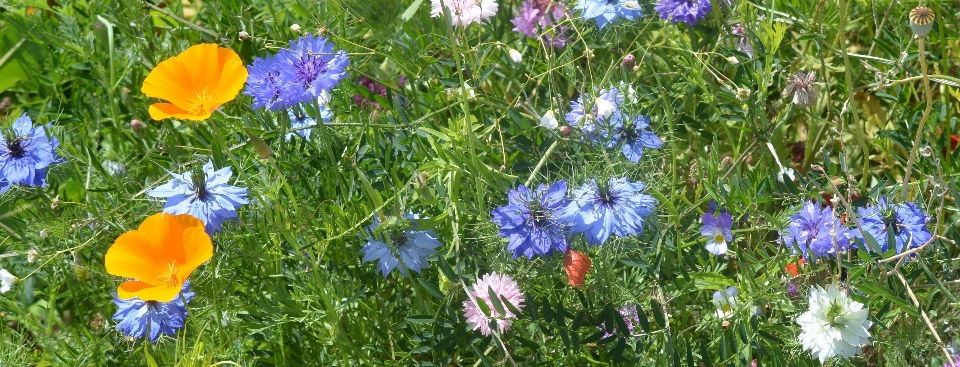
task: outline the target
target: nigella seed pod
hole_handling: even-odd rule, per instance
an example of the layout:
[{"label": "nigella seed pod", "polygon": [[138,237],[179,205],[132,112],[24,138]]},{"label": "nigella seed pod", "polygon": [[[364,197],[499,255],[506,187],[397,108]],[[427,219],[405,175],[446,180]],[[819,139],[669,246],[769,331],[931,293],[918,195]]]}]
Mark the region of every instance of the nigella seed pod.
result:
[{"label": "nigella seed pod", "polygon": [[922,37],[926,36],[930,31],[932,29],[933,23],[936,17],[934,12],[928,7],[919,6],[911,10],[909,14],[909,18],[910,26],[916,35]]}]

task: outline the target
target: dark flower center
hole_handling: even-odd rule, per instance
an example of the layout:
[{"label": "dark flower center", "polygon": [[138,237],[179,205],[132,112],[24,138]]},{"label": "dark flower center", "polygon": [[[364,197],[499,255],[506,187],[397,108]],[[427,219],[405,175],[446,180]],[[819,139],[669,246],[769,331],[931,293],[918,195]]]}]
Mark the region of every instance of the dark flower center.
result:
[{"label": "dark flower center", "polygon": [[881,210],[881,216],[883,220],[884,226],[888,229],[886,230],[892,231],[895,235],[899,235],[901,230],[902,225],[902,221],[897,215],[893,208],[886,208]]},{"label": "dark flower center", "polygon": [[25,142],[25,137],[17,136],[6,136],[7,148],[13,158],[21,158],[26,155]]},{"label": "dark flower center", "polygon": [[297,70],[298,77],[297,81],[308,87],[310,83],[317,79],[318,75],[326,73],[327,69],[327,65],[321,58],[317,57],[305,56],[293,64]]},{"label": "dark flower center", "polygon": [[206,186],[206,174],[201,167],[195,167],[192,171],[191,176],[191,180],[193,185],[194,191],[198,200],[203,201],[209,196],[209,192]]},{"label": "dark flower center", "polygon": [[620,132],[620,137],[629,141],[633,141],[638,139],[640,134],[634,127],[634,123],[627,123],[624,127]]},{"label": "dark flower center", "polygon": [[539,201],[535,199],[530,201],[527,205],[530,211],[530,218],[535,225],[541,226],[549,223],[550,219],[550,214],[545,208],[544,209]]},{"label": "dark flower center", "polygon": [[609,206],[613,204],[617,201],[618,197],[615,193],[611,192],[608,182],[597,182],[597,194],[595,200],[605,205]]}]

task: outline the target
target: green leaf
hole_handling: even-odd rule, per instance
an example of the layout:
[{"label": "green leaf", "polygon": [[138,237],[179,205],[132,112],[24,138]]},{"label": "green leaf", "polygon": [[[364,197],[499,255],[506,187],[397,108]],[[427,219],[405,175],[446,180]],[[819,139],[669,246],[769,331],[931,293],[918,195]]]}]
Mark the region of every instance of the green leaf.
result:
[{"label": "green leaf", "polygon": [[443,299],[444,297],[441,291],[437,287],[421,278],[416,279],[421,285],[429,294],[438,299]]},{"label": "green leaf", "polygon": [[661,309],[659,303],[654,300],[651,300],[651,306],[654,317],[657,324],[661,329],[665,327],[666,323]]},{"label": "green leaf", "polygon": [[412,4],[401,14],[401,18],[403,21],[407,21],[411,19],[415,14],[418,10],[423,1],[424,0],[414,0]]},{"label": "green leaf", "polygon": [[[499,297],[489,285],[488,288],[488,295],[492,304],[493,308],[496,310],[498,315],[501,316],[507,315],[506,314],[504,307]],[[480,302],[480,300],[477,301]]]},{"label": "green leaf", "polygon": [[17,81],[29,79],[33,71],[39,70],[39,64],[37,60],[41,57],[42,49],[39,45],[28,40],[19,34],[16,28],[7,25],[6,29],[0,30],[0,93],[15,85]]},{"label": "green leaf", "polygon": [[421,323],[426,324],[433,323],[435,320],[432,316],[428,315],[413,315],[406,318],[407,321],[413,323]]},{"label": "green leaf", "polygon": [[694,281],[694,287],[699,290],[723,290],[735,284],[732,280],[718,273],[706,272],[701,273],[696,273],[693,275]]},{"label": "green leaf", "polygon": [[149,367],[159,367],[158,363],[156,361],[149,352],[147,343],[144,343],[143,351],[144,351],[145,358]]}]

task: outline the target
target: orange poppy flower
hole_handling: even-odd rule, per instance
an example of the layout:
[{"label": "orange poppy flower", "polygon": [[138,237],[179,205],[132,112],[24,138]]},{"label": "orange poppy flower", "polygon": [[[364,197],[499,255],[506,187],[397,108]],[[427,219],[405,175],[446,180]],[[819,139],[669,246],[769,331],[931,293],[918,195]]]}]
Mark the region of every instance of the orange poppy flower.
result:
[{"label": "orange poppy flower", "polygon": [[213,111],[225,103],[233,100],[242,88],[247,78],[248,73],[239,56],[231,49],[219,47],[215,44],[200,44],[191,47],[181,53],[158,64],[145,79],[141,90],[145,95],[168,101],[168,103],[156,103],[150,106],[149,113],[154,120],[173,118],[201,121],[209,118]]},{"label": "orange poppy flower", "polygon": [[564,267],[568,277],[568,282],[572,287],[577,288],[583,286],[586,275],[592,264],[590,258],[584,253],[572,249],[568,249],[564,258]]},{"label": "orange poppy flower", "polygon": [[157,301],[168,302],[174,299],[180,291],[183,284],[194,270],[212,257],[213,249],[211,240],[205,231],[203,222],[188,214],[175,215],[164,213],[158,213],[149,217],[135,230],[129,231],[120,236],[108,250],[105,257],[105,266],[109,274],[135,279],[121,283],[116,294],[122,299],[139,298],[146,301]]}]

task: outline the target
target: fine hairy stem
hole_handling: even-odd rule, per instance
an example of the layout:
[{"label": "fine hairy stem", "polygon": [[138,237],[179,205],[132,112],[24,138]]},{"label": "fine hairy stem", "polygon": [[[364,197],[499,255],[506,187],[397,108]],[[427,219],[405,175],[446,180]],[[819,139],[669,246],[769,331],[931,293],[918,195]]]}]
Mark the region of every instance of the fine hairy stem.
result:
[{"label": "fine hairy stem", "polygon": [[908,160],[906,170],[904,174],[901,191],[901,201],[906,202],[908,197],[908,190],[907,190],[913,167],[925,126],[932,109],[932,98],[926,64],[925,55],[925,36],[919,36],[918,45],[919,43],[919,58],[926,102],[926,106],[916,133]]},{"label": "fine hairy stem", "polygon": [[[859,115],[857,111],[857,103],[854,94],[853,80],[851,70],[851,65],[848,54],[846,44],[847,40],[845,31],[847,12],[847,2],[844,0],[839,0],[840,11],[839,20],[839,37],[841,41],[840,48],[845,67],[844,72],[847,96],[847,111],[852,115],[855,128],[853,130],[862,153],[863,164],[860,185],[860,189],[865,191],[866,186],[869,182],[869,150],[863,135],[865,128],[860,125]],[[839,121],[843,124],[843,118],[841,115]]]}]

